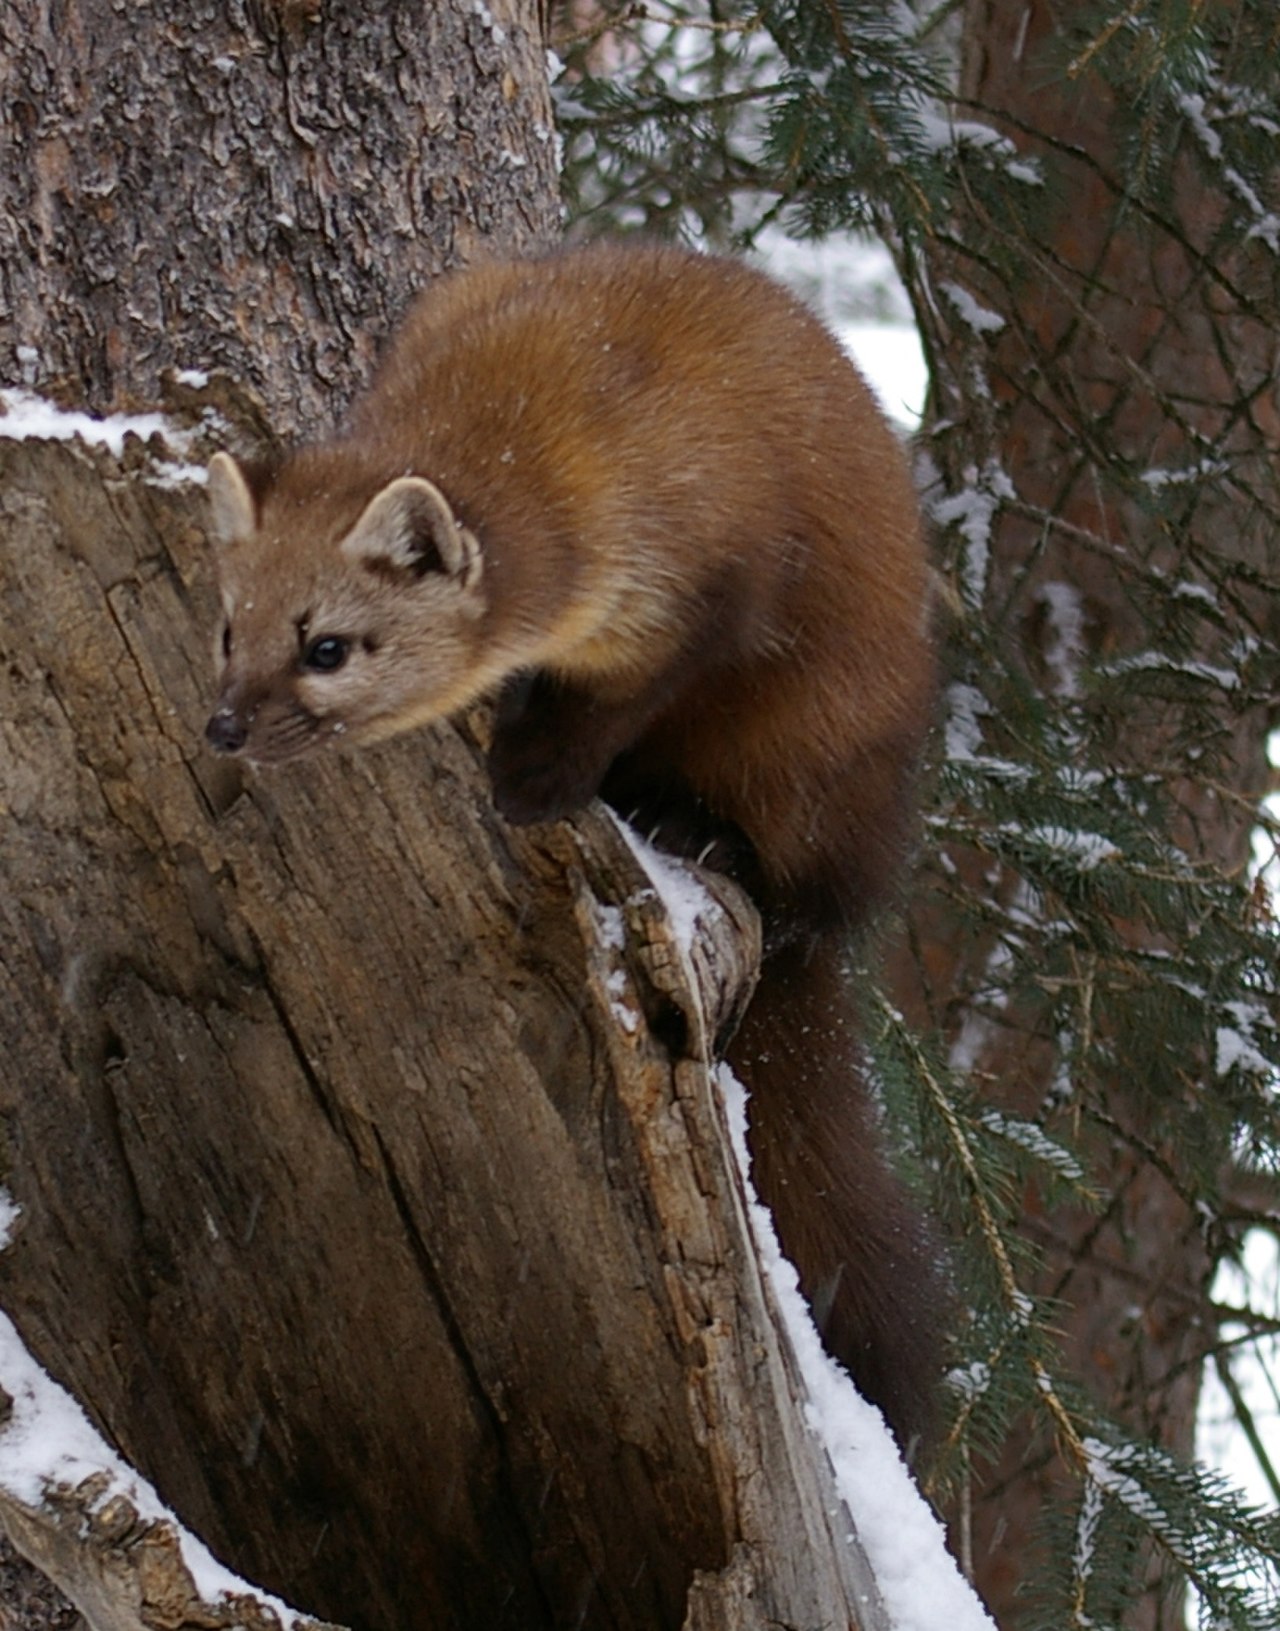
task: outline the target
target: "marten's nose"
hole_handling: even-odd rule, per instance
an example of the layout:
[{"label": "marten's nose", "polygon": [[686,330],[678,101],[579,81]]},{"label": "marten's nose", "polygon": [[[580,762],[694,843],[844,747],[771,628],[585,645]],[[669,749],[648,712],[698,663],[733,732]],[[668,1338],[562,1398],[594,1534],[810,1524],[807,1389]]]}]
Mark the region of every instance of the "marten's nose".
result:
[{"label": "marten's nose", "polygon": [[247,727],[232,709],[223,708],[216,711],[209,719],[205,732],[207,742],[216,752],[232,754],[242,750],[247,740]]}]

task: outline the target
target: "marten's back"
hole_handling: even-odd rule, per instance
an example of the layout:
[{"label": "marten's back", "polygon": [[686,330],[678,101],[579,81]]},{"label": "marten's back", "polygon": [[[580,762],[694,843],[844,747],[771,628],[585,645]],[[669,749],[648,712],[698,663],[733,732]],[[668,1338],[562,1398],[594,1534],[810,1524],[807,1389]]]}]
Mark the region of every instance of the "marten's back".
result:
[{"label": "marten's back", "polygon": [[[680,522],[666,548],[702,551],[711,539],[752,538],[776,550],[786,539],[761,529],[805,525],[819,551],[825,522],[845,580],[892,571],[904,602],[920,592],[914,503],[897,442],[861,378],[826,329],[778,284],[740,263],[661,245],[597,245],[530,260],[488,263],[436,281],[410,314],[361,408],[359,423],[392,463],[403,449],[408,467],[430,469],[450,498],[488,524],[534,491],[580,529],[587,518],[642,533],[650,519]],[[851,504],[876,550],[848,549]]]},{"label": "marten's back", "polygon": [[[593,576],[636,585],[631,602],[684,641],[724,642],[726,659],[693,699],[679,698],[637,747],[659,773],[671,767],[752,840],[769,884],[806,895],[803,914],[860,916],[888,879],[931,682],[924,618],[926,575],[912,487],[901,448],[863,381],[826,329],[784,289],[742,264],[659,245],[600,245],[527,261],[482,265],[432,285],[397,339],[355,425],[389,468],[425,471],[481,535],[501,593],[526,609],[538,602],[538,579],[575,577],[589,595]],[[643,662],[646,646],[664,644],[657,627],[628,627],[624,611],[607,660]]]}]

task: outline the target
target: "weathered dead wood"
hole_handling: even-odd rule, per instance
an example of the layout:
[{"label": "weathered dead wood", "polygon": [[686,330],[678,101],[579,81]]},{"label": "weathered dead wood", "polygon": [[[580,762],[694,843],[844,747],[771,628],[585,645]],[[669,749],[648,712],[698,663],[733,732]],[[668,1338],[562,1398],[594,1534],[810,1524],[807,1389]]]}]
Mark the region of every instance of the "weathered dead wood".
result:
[{"label": "weathered dead wood", "polygon": [[[708,1021],[650,882],[607,814],[533,833],[508,831],[491,811],[474,742],[451,729],[261,777],[206,756],[198,737],[208,698],[212,589],[196,494],[143,479],[140,447],[118,462],[77,445],[0,443],[0,719],[6,889],[0,899],[3,1180],[23,1210],[12,1247],[0,1257],[0,1296],[35,1353],[225,1563],[293,1604],[359,1628],[471,1627],[878,1624],[874,1586],[840,1524],[826,1466],[794,1406],[795,1383],[773,1327],[707,1067]],[[720,883],[694,958],[714,1010],[739,1002],[755,955],[750,908]]]},{"label": "weathered dead wood", "polygon": [[[185,1563],[173,1525],[141,1520],[135,1508],[120,1495],[102,1503],[100,1481],[92,1479],[74,1490],[53,1491],[39,1507],[33,1507],[0,1489],[0,1521],[15,1545],[75,1602],[94,1631],[281,1631],[282,1620],[273,1607],[247,1591],[211,1602],[201,1596]],[[289,1631],[342,1631],[310,1619],[295,1617],[287,1621]]]}]

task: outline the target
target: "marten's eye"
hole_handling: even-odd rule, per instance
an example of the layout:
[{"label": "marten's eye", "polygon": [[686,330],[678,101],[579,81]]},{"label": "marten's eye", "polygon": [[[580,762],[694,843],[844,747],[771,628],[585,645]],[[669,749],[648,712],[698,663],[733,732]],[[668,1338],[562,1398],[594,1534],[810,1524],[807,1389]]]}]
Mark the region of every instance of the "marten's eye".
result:
[{"label": "marten's eye", "polygon": [[332,672],[342,667],[349,653],[349,643],[345,638],[333,635],[319,636],[308,643],[303,654],[303,666],[314,671]]}]

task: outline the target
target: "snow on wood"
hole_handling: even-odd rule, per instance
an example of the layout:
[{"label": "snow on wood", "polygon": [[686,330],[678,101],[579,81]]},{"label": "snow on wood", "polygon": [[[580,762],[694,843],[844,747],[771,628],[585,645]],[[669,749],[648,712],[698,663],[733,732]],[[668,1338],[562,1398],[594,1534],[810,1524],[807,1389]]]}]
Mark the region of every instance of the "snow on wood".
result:
[{"label": "snow on wood", "polygon": [[299,1615],[275,1598],[258,1591],[223,1567],[200,1541],[182,1528],[151,1487],[124,1463],[101,1438],[79,1405],[43,1371],[26,1349],[10,1319],[0,1313],[0,1517],[14,1544],[71,1598],[98,1631],[146,1631],[157,1625],[242,1628],[246,1631],[326,1631],[321,1623]]},{"label": "snow on wood", "polygon": [[730,1070],[722,1065],[718,1079],[740,1168],[750,1196],[750,1219],[757,1246],[808,1396],[804,1413],[817,1442],[831,1461],[840,1495],[852,1519],[853,1531],[867,1556],[895,1631],[993,1631],[993,1623],[947,1550],[943,1529],[913,1482],[879,1411],[860,1396],[847,1372],[824,1351],[793,1266],[783,1257],[769,1212],[750,1192],[746,1094]]}]

